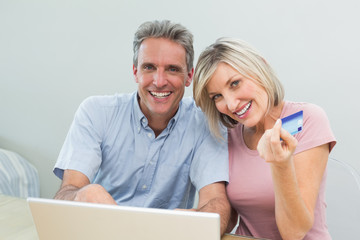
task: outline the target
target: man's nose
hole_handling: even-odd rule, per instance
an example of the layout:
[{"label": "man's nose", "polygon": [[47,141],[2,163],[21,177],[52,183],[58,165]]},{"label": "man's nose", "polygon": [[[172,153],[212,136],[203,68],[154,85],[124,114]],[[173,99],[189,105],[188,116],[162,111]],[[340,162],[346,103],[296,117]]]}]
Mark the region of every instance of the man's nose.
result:
[{"label": "man's nose", "polygon": [[166,74],[164,71],[165,70],[158,69],[155,74],[154,77],[153,83],[156,87],[160,88],[164,87],[167,83],[167,79]]}]

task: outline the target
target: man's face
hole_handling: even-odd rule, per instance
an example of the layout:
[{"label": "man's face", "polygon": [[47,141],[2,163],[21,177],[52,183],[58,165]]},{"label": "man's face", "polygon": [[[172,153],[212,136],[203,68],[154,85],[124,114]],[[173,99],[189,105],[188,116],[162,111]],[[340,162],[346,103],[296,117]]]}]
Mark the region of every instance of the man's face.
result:
[{"label": "man's face", "polygon": [[188,87],[191,83],[193,75],[193,69],[188,70],[186,66],[186,53],[184,48],[179,44],[167,39],[161,38],[150,38],[143,41],[138,52],[138,63],[137,67],[133,66],[133,73],[138,84],[138,93],[140,98],[139,102],[141,110],[147,118],[162,117],[167,120],[173,117],[178,109],[179,103],[184,94],[185,86]]}]

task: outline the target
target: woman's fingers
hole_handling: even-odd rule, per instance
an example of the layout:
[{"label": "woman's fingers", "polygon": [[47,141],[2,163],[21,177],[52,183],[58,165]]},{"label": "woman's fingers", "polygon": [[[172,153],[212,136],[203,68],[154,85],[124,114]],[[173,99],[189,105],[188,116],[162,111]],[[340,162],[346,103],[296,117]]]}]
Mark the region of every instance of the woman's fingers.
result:
[{"label": "woman's fingers", "polygon": [[271,132],[270,141],[270,145],[272,152],[274,155],[274,157],[281,155],[283,151],[281,141],[280,143],[281,131],[281,121],[282,120],[278,119],[275,124]]},{"label": "woman's fingers", "polygon": [[264,158],[268,162],[280,162],[287,161],[291,156],[295,150],[297,144],[297,140],[289,133],[285,130],[281,128],[281,121],[282,120],[278,119],[272,129],[266,130],[264,134],[261,138],[258,144],[257,149],[259,153],[260,157]]},{"label": "woman's fingers", "polygon": [[288,151],[291,155],[294,152],[298,142],[296,138],[290,134],[290,133],[283,129],[281,129],[280,136],[283,141],[282,142],[282,147],[285,152],[285,150]]}]

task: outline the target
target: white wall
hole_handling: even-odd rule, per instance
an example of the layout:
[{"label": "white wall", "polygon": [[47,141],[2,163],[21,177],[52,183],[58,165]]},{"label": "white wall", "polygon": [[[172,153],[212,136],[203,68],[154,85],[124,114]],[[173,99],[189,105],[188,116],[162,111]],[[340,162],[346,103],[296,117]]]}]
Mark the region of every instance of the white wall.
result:
[{"label": "white wall", "polygon": [[[360,171],[360,149],[357,138],[359,111],[359,74],[360,36],[358,23],[360,22],[360,2],[353,0],[327,0],[277,1],[261,0],[255,1],[227,0],[223,1],[213,0],[200,1],[186,0],[179,1],[161,0],[146,1],[132,0],[0,0],[0,147],[12,150],[21,154],[36,166],[40,174],[42,197],[52,197],[61,183],[51,172],[77,107],[85,97],[98,94],[112,94],[116,92],[129,92],[137,89],[132,76],[132,37],[138,26],[146,20],[161,19],[170,19],[187,27],[194,33],[196,58],[203,49],[217,38],[223,36],[232,36],[244,39],[259,49],[276,70],[286,89],[286,99],[291,100],[313,102],[323,107],[327,113],[338,142],[331,156],[344,160]],[[187,95],[191,95],[191,89],[187,89]]]}]

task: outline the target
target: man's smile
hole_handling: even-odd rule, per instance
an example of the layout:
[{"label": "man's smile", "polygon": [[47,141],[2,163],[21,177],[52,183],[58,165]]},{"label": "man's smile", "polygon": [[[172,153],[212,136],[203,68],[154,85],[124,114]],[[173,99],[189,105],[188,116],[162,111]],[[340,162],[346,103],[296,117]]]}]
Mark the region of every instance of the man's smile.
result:
[{"label": "man's smile", "polygon": [[165,98],[169,96],[172,92],[168,91],[169,92],[161,92],[149,91],[149,93],[153,96],[157,98]]}]

